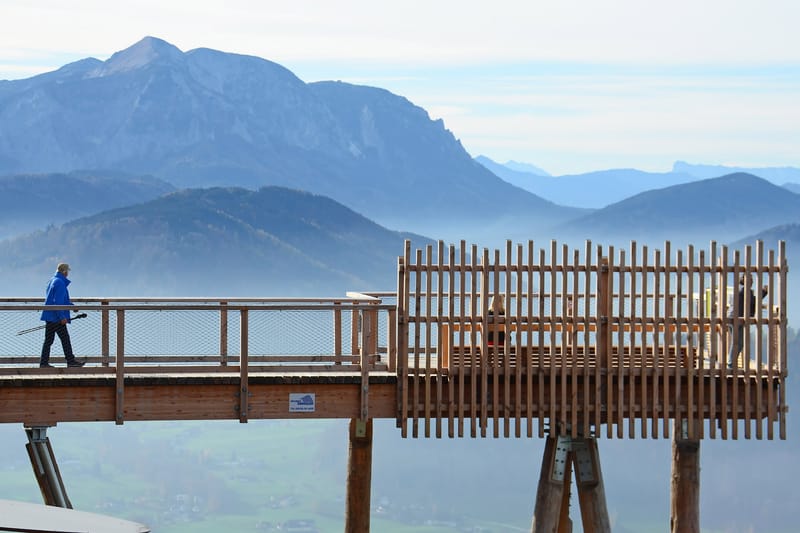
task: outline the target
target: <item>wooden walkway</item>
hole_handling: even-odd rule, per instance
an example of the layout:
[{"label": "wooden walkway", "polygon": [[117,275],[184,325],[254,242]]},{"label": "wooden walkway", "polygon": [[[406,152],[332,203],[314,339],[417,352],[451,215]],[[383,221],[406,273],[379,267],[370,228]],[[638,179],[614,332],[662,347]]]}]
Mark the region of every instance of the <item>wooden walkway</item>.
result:
[{"label": "wooden walkway", "polygon": [[[7,332],[0,342],[0,422],[45,426],[68,421],[113,421],[281,418],[394,418],[404,437],[540,437],[557,434],[571,437],[668,438],[673,421],[687,428],[688,438],[786,438],[786,265],[784,245],[767,252],[761,243],[740,252],[711,244],[709,251],[637,248],[616,251],[587,244],[583,252],[552,244],[544,249],[508,243],[506,250],[479,250],[462,242],[459,248],[443,245],[412,251],[409,243],[398,264],[398,292],[347,295],[342,299],[196,298],[75,298],[76,306],[89,317],[70,326],[75,349],[89,360],[83,369],[64,369],[55,341],[52,362],[62,368],[38,369],[41,333],[14,334],[38,323],[41,298],[0,299],[0,328]],[[755,315],[728,319],[737,280],[746,273],[768,292]],[[726,364],[728,350],[735,337],[743,335],[743,349],[734,369]],[[491,298],[503,296],[503,314],[489,314]],[[505,344],[488,344],[489,331],[504,332]]]}]

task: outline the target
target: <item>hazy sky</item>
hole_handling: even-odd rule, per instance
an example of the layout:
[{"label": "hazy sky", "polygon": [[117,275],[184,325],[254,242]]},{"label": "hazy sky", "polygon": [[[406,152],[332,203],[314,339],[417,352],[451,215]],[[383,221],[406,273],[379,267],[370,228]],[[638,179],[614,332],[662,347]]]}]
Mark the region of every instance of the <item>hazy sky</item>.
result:
[{"label": "hazy sky", "polygon": [[796,0],[677,0],[661,2],[643,0],[395,1],[359,0],[315,1],[225,0],[116,1],[100,0],[1,0],[0,15],[0,79],[18,79],[48,71],[89,55],[103,60],[147,35],[163,38],[185,51],[200,47],[259,56],[280,63],[307,82],[334,79],[386,88],[425,108],[433,118],[440,118],[473,156],[482,154],[500,162],[512,160],[536,164],[554,175],[624,167],[667,172],[674,161],[751,166],[800,166],[800,3]]}]

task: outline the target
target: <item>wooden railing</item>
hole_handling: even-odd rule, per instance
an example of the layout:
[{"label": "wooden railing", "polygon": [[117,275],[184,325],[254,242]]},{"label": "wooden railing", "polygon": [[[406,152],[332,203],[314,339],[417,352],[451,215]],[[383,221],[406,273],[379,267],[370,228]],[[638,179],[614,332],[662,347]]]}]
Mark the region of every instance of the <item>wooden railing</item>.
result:
[{"label": "wooden railing", "polygon": [[[69,326],[73,347],[78,358],[86,359],[92,372],[114,371],[157,372],[345,372],[394,371],[396,363],[395,306],[383,303],[379,297],[351,292],[346,298],[73,298],[74,308],[89,316]],[[17,335],[13,334],[41,323],[38,316],[45,307],[40,298],[0,298],[0,325],[7,333],[0,341],[0,373],[40,372],[38,365],[43,333],[34,331]],[[51,351],[51,361],[58,366],[61,359],[60,343],[57,337]],[[48,305],[48,309],[66,309]]]},{"label": "wooden railing", "polygon": [[[773,438],[773,424],[779,424],[781,438],[785,438],[785,415],[787,268],[784,243],[766,253],[761,242],[741,252],[711,243],[708,253],[690,246],[673,254],[669,241],[662,252],[633,244],[627,251],[586,244],[583,252],[553,243],[546,249],[507,243],[506,251],[470,248],[462,241],[459,247],[432,246],[412,252],[409,242],[399,264],[398,326],[399,424],[406,435],[409,419],[414,437],[422,423],[427,437],[435,421],[437,436],[441,435],[441,419],[448,420],[450,436],[463,435],[466,420],[472,435],[485,434],[491,420],[496,437],[503,421],[507,437],[512,427],[520,437],[520,421],[527,421],[527,435],[554,429],[574,437],[593,434],[605,423],[607,436],[628,437],[669,435],[671,421],[686,425],[690,438],[707,433],[701,421],[709,421],[708,434],[737,437],[741,419],[746,439],[755,425],[756,438],[762,438],[762,421],[767,420],[767,438]],[[735,295],[740,277],[753,278],[756,313],[739,313]],[[501,296],[506,301],[503,315],[489,314],[490,300]],[[741,355],[728,364],[730,347],[743,335]],[[505,331],[505,344],[490,343],[484,332]],[[759,299],[761,286],[766,286],[766,297]],[[745,296],[744,308],[749,308],[751,296]]]}]

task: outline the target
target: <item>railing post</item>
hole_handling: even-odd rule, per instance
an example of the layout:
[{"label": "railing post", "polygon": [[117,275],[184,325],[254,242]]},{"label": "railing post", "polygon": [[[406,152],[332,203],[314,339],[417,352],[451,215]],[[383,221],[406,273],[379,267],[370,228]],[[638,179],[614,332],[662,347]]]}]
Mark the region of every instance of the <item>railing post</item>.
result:
[{"label": "railing post", "polygon": [[248,419],[248,400],[249,396],[248,369],[248,349],[249,351],[248,340],[249,331],[248,322],[248,309],[244,308],[240,312],[240,388],[239,419],[241,423],[247,423]]},{"label": "railing post", "polygon": [[370,349],[373,345],[374,327],[372,320],[372,311],[367,309],[362,309],[362,325],[360,362],[361,366],[360,417],[361,422],[366,421],[369,415],[369,379],[370,361],[373,355]]},{"label": "railing post", "polygon": [[388,337],[387,344],[388,369],[391,373],[395,371],[397,367],[397,311],[396,308],[388,310],[387,327],[387,335]]},{"label": "railing post", "polygon": [[219,348],[220,352],[220,365],[224,367],[228,365],[228,315],[227,302],[222,301],[220,310],[220,333],[219,331],[220,344]]},{"label": "railing post", "polygon": [[598,365],[602,368],[606,368],[609,354],[607,348],[610,337],[610,323],[611,295],[609,291],[611,273],[609,267],[609,262],[607,257],[602,257],[598,266],[598,292],[597,297],[598,325],[597,348]]},{"label": "railing post", "polygon": [[109,331],[109,312],[107,308],[110,303],[107,301],[101,301],[101,348],[102,366],[107,367],[110,365],[110,354]]},{"label": "railing post", "polygon": [[342,316],[341,303],[335,301],[333,312],[334,358],[334,365],[342,365]]},{"label": "railing post", "polygon": [[124,309],[116,309],[116,355],[115,359],[116,375],[116,411],[115,424],[122,425],[124,421],[124,342],[125,326]]}]

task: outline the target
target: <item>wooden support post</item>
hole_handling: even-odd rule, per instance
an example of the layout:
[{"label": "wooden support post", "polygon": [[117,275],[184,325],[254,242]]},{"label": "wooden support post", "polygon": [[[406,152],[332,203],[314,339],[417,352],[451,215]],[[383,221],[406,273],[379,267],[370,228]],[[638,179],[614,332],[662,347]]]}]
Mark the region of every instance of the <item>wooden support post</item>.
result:
[{"label": "wooden support post", "polygon": [[686,423],[680,426],[674,425],[673,430],[672,457],[670,529],[671,533],[699,533],[699,502],[700,456],[699,451],[701,442],[697,439],[689,439]]},{"label": "wooden support post", "polygon": [[556,436],[550,435],[546,439],[544,452],[537,493],[531,531],[535,533],[560,533],[559,522],[561,515],[564,489],[565,485],[570,483],[570,478],[566,474],[566,470],[568,450],[558,445],[564,440]]},{"label": "wooden support post", "polygon": [[564,485],[562,493],[561,506],[559,516],[558,528],[557,533],[572,533],[572,522],[569,516],[570,501],[571,495],[571,481],[573,462],[573,452],[567,453],[564,465]]},{"label": "wooden support post", "polygon": [[35,427],[26,427],[25,431],[29,441],[26,446],[33,469],[36,478],[45,504],[51,506],[72,509],[72,505],[63,482],[49,438],[46,433],[48,426],[37,426]]},{"label": "wooden support post", "polygon": [[572,440],[572,452],[574,457],[576,481],[584,533],[610,533],[611,529],[605,497],[604,486],[596,438],[584,438]]},{"label": "wooden support post", "polygon": [[357,419],[351,419],[349,427],[349,449],[347,483],[347,495],[345,515],[345,533],[359,533],[368,532],[370,528],[370,505],[373,423],[372,419],[363,420]]}]

